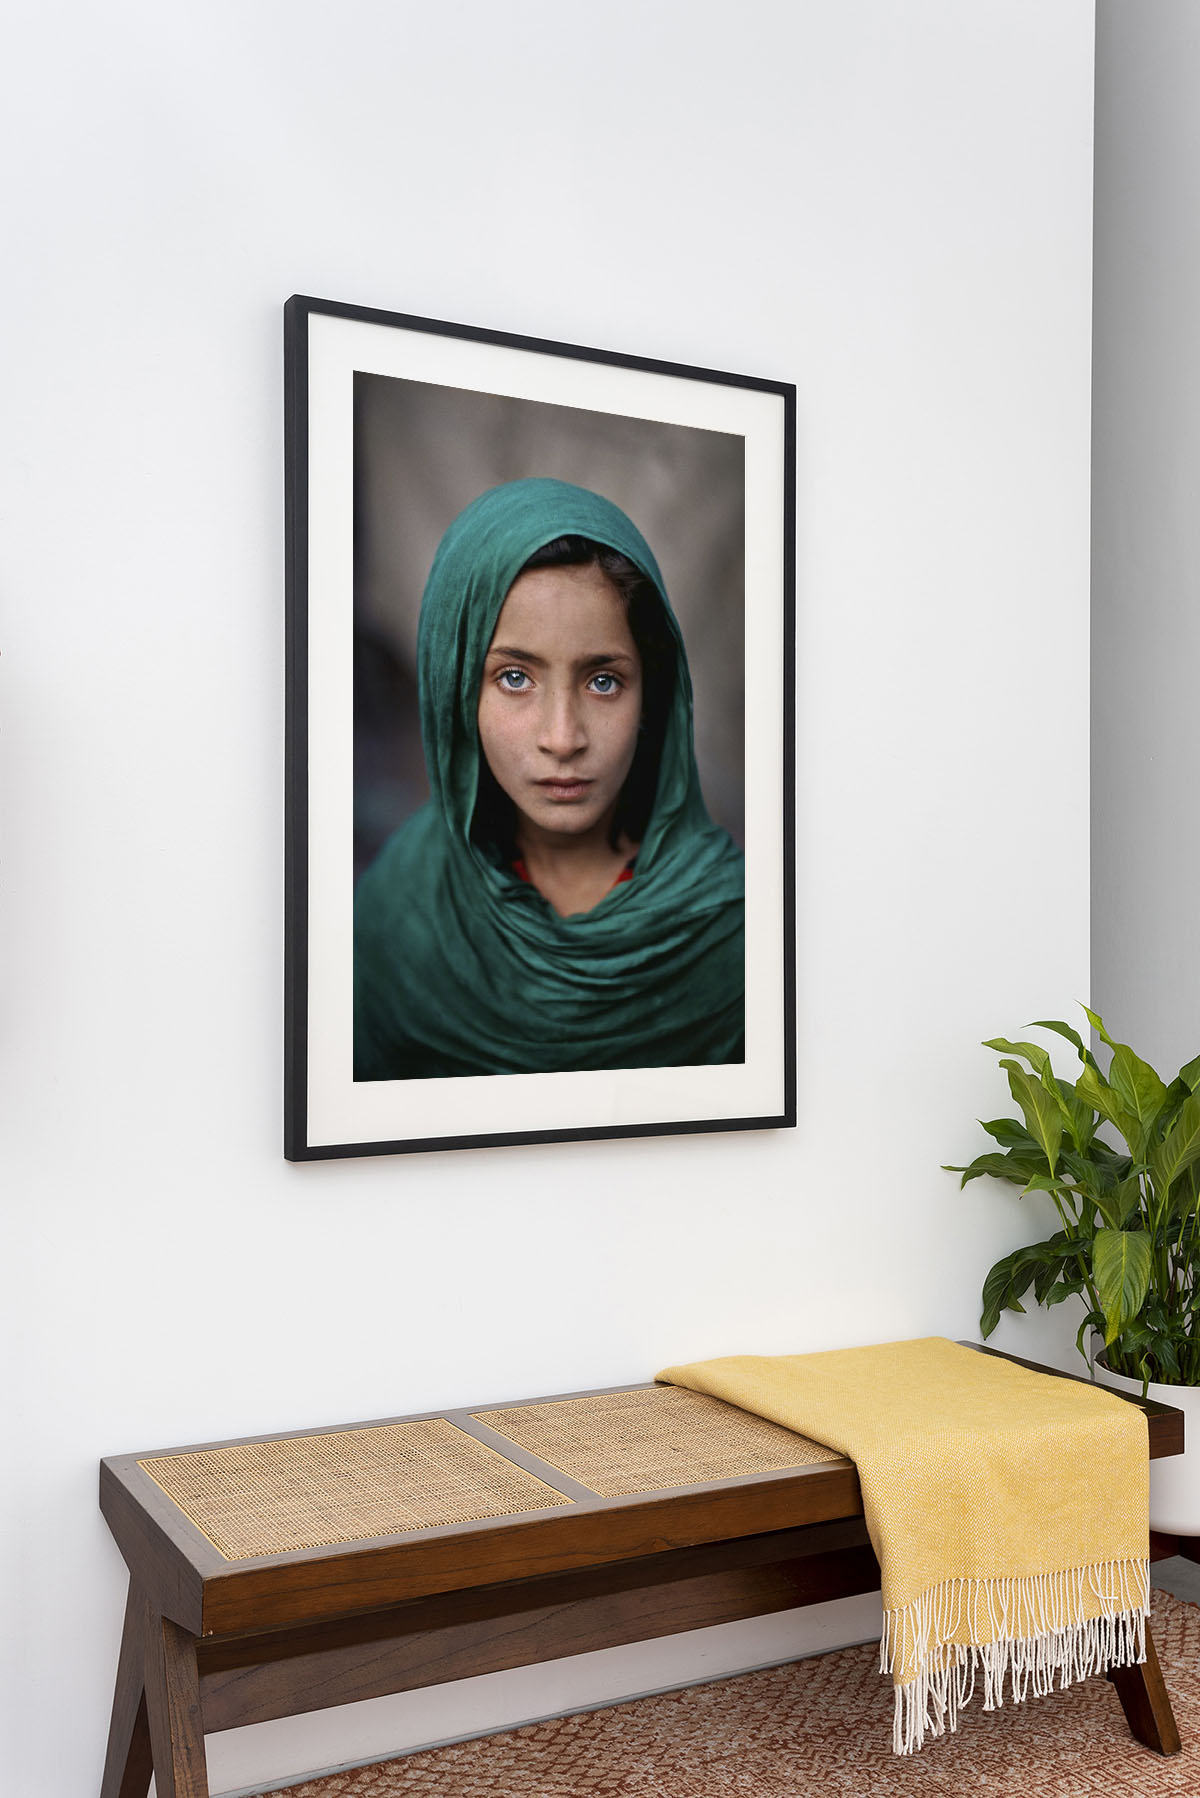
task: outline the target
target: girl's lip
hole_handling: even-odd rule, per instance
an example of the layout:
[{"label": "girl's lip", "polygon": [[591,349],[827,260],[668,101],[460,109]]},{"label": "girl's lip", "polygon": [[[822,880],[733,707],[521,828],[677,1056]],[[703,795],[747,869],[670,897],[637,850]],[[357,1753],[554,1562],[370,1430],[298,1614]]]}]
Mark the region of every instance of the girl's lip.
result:
[{"label": "girl's lip", "polygon": [[590,779],[581,778],[572,780],[544,779],[534,783],[550,797],[567,799],[580,796],[593,784]]}]

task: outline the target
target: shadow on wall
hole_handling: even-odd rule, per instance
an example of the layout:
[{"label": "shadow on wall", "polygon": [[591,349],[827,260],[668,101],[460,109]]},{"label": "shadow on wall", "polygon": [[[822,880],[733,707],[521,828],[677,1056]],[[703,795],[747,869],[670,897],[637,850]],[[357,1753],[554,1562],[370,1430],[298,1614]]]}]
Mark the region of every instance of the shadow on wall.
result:
[{"label": "shadow on wall", "polygon": [[416,640],[421,596],[437,545],[450,522],[478,493],[505,481],[546,474],[599,492],[623,508],[642,532],[657,558],[685,639],[695,693],[697,759],[708,809],[741,845],[744,838],[744,441],[740,436],[360,373],[355,384],[355,879],[387,838],[428,796],[417,709]]}]

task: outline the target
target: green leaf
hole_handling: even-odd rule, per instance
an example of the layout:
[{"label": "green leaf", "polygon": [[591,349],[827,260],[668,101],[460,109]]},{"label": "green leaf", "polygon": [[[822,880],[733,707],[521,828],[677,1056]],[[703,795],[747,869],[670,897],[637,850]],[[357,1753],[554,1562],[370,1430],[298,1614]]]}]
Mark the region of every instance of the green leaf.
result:
[{"label": "green leaf", "polygon": [[1179,1174],[1200,1160],[1200,1099],[1193,1094],[1181,1105],[1177,1118],[1160,1143],[1156,1144],[1149,1153],[1148,1162],[1158,1192],[1164,1196]]},{"label": "green leaf", "polygon": [[1139,1120],[1121,1101],[1116,1093],[1092,1067],[1084,1069],[1076,1083],[1076,1093],[1084,1102],[1089,1104],[1118,1129],[1132,1150],[1138,1146],[1141,1134]]},{"label": "green leaf", "polygon": [[1021,1159],[1017,1159],[1015,1153],[1006,1155],[990,1151],[977,1157],[965,1168],[943,1163],[944,1171],[956,1171],[961,1173],[960,1190],[964,1189],[968,1182],[985,1175],[1003,1179],[1023,1186],[1030,1177],[1039,1171],[1034,1146],[1030,1145],[1032,1150]]},{"label": "green leaf", "polygon": [[1041,1302],[1048,1308],[1060,1303],[1068,1298],[1078,1296],[1083,1290],[1083,1283],[1081,1279],[1066,1281],[1056,1281],[1041,1298]]},{"label": "green leaf", "polygon": [[[1200,1230],[1200,1164],[1194,1164],[1179,1176],[1170,1190],[1166,1221],[1188,1237],[1187,1266],[1193,1282],[1191,1302],[1194,1308],[1200,1304],[1200,1292],[1197,1288],[1197,1278],[1200,1274],[1200,1246],[1197,1242],[1197,1235]],[[1200,1356],[1200,1322],[1193,1331],[1197,1337],[1197,1352]],[[1200,1370],[1196,1381],[1200,1384]]]},{"label": "green leaf", "polygon": [[1020,1299],[1034,1280],[1039,1268],[1050,1263],[1058,1270],[1062,1261],[1062,1252],[1066,1239],[1061,1232],[1049,1240],[1020,1248],[994,1265],[985,1279],[982,1296],[983,1308],[980,1321],[982,1333],[985,1339],[993,1332],[1002,1310],[1009,1309],[1019,1313],[1025,1312]]},{"label": "green leaf", "polygon": [[1036,1153],[1036,1145],[1026,1129],[1014,1119],[1005,1118],[988,1121],[980,1120],[982,1129],[1005,1148],[1024,1148]]},{"label": "green leaf", "polygon": [[982,1046],[990,1048],[1004,1055],[1017,1055],[1029,1061],[1039,1075],[1053,1077],[1050,1057],[1047,1051],[1034,1043],[997,1038],[986,1041]]},{"label": "green leaf", "polygon": [[1059,1107],[1075,1147],[1084,1151],[1094,1136],[1097,1122],[1094,1108],[1078,1096],[1072,1084],[1060,1078],[1054,1078],[1053,1086],[1058,1098]]},{"label": "green leaf", "polygon": [[1090,1154],[1081,1154],[1065,1148],[1059,1157],[1059,1177],[1069,1181],[1071,1188],[1077,1194],[1093,1201],[1111,1189],[1116,1182],[1106,1164],[1100,1163]]},{"label": "green leaf", "polygon": [[1156,1375],[1161,1378],[1165,1376],[1167,1383],[1181,1382],[1181,1370],[1175,1344],[1169,1336],[1159,1334],[1155,1340],[1155,1358],[1158,1364]]},{"label": "green leaf", "polygon": [[1193,1094],[1200,1089],[1200,1055],[1180,1069],[1178,1077]]},{"label": "green leaf", "polygon": [[1038,1303],[1044,1304],[1048,1302],[1048,1295],[1055,1285],[1061,1282],[1064,1275],[1072,1273],[1076,1270],[1076,1257],[1072,1254],[1063,1254],[1056,1248],[1052,1250],[1050,1243],[1039,1245],[1043,1251],[1051,1251],[1039,1255],[1035,1269],[1034,1294]]},{"label": "green leaf", "polygon": [[1087,1159],[1100,1171],[1111,1176],[1109,1184],[1114,1184],[1119,1180],[1124,1178],[1132,1171],[1133,1161],[1127,1150],[1115,1150],[1102,1139],[1097,1136],[1088,1144]]},{"label": "green leaf", "polygon": [[1062,1135],[1062,1122],[1057,1095],[1052,1095],[1043,1084],[1012,1060],[1002,1060],[1001,1065],[1007,1073],[1012,1094],[1022,1111],[1028,1129],[1046,1156],[1050,1174],[1055,1173]]},{"label": "green leaf", "polygon": [[1150,1278],[1152,1254],[1151,1238],[1147,1233],[1105,1229],[1097,1232],[1093,1247],[1093,1266],[1097,1293],[1105,1315],[1105,1342],[1107,1346],[1135,1320],[1145,1300]]},{"label": "green leaf", "polygon": [[1180,1077],[1176,1076],[1167,1086],[1165,1099],[1159,1113],[1156,1125],[1156,1134],[1164,1136],[1186,1099],[1191,1096],[1190,1089]]},{"label": "green leaf", "polygon": [[1041,1191],[1050,1192],[1058,1192],[1066,1190],[1064,1182],[1057,1177],[1046,1173],[1036,1172],[1029,1178],[1025,1187],[1025,1193]]},{"label": "green leaf", "polygon": [[1079,1033],[1070,1026],[1058,1020],[1035,1020],[1027,1027],[1044,1029],[1056,1033],[1072,1044],[1076,1049],[1082,1062],[1097,1069],[1098,1065],[1090,1049],[1084,1043]]},{"label": "green leaf", "polygon": [[1011,1263],[1013,1257],[1007,1257],[993,1265],[985,1279],[982,1292],[983,1307],[980,1319],[981,1333],[984,1341],[992,1334],[999,1320],[1001,1312],[1007,1308],[1023,1313],[1024,1308],[1010,1290],[1012,1282]]},{"label": "green leaf", "polygon": [[1154,1069],[1136,1055],[1128,1045],[1120,1044],[1115,1048],[1108,1072],[1108,1083],[1124,1107],[1136,1117],[1142,1132],[1143,1143],[1148,1142],[1153,1125],[1167,1097],[1166,1086]]},{"label": "green leaf", "polygon": [[1092,1330],[1097,1327],[1099,1321],[1093,1312],[1089,1312],[1080,1325],[1076,1339],[1076,1346],[1079,1353],[1088,1364],[1090,1369],[1091,1365],[1088,1349],[1085,1345],[1085,1338],[1089,1337]]},{"label": "green leaf", "polygon": [[1115,1050],[1116,1045],[1108,1034],[1100,1016],[1085,1005],[1081,1006],[1090,1023],[1102,1042]]},{"label": "green leaf", "polygon": [[1115,1230],[1123,1230],[1142,1203],[1142,1192],[1140,1176],[1131,1175],[1110,1188],[1091,1195],[1106,1225]]}]

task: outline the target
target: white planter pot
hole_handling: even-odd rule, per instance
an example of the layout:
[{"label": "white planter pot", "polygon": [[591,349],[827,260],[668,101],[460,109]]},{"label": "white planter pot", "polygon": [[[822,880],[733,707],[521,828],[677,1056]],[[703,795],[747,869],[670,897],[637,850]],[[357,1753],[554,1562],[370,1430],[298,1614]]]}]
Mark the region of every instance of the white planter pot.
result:
[{"label": "white planter pot", "polygon": [[[1151,1382],[1146,1393],[1149,1398],[1177,1408],[1184,1413],[1185,1452],[1181,1455],[1158,1458],[1150,1462],[1150,1524],[1154,1530],[1173,1535],[1200,1536],[1200,1387],[1169,1385]],[[1116,1374],[1096,1359],[1096,1374],[1099,1382],[1139,1397],[1142,1392],[1141,1382]]]}]

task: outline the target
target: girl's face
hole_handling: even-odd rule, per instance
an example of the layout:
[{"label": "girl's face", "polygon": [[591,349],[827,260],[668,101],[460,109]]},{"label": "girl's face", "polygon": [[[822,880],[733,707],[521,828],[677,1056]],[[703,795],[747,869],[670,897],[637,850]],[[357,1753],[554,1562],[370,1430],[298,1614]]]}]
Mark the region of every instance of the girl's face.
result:
[{"label": "girl's face", "polygon": [[620,595],[606,575],[594,565],[535,569],[520,575],[507,594],[486,658],[477,715],[481,746],[494,778],[519,811],[519,823],[553,835],[579,837],[591,831],[605,832],[634,757],[641,714],[642,667]]}]

